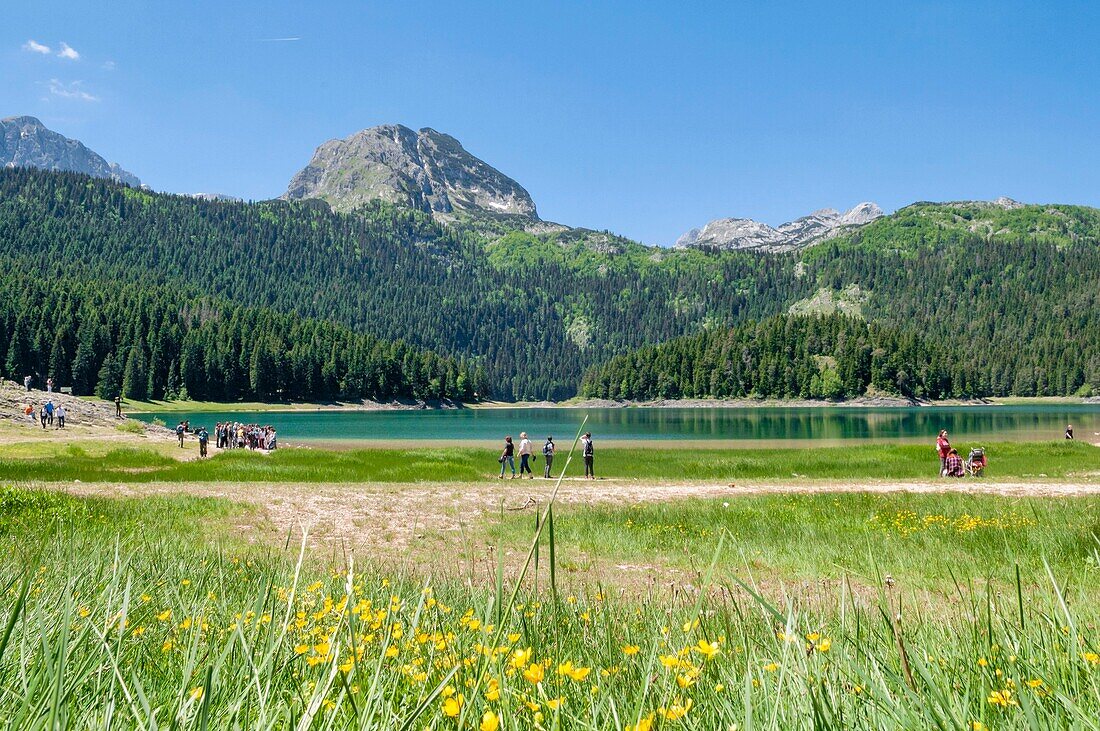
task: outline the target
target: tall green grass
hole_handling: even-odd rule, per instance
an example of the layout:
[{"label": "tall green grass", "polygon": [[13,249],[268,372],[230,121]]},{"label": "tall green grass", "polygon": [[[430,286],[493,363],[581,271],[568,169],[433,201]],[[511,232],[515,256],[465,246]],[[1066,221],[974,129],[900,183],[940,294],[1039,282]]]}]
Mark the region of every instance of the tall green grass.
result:
[{"label": "tall green grass", "polygon": [[[930,611],[901,574],[888,579],[874,554],[860,565],[872,588],[860,593],[841,581],[810,602],[785,601],[781,591],[757,585],[751,564],[722,560],[729,546],[716,547],[688,586],[638,597],[600,586],[575,594],[554,591],[547,570],[514,584],[501,575],[489,586],[453,576],[431,577],[387,572],[347,554],[322,567],[290,547],[246,552],[239,543],[205,541],[190,528],[198,521],[232,518],[239,508],[216,501],[109,501],[7,489],[0,500],[0,717],[12,728],[588,729],[1095,728],[1100,717],[1100,649],[1095,628],[1100,612],[1083,594],[1094,569],[1045,565],[1003,588],[962,580],[955,597]],[[551,548],[573,518],[561,512],[540,525]]]},{"label": "tall green grass", "polygon": [[[454,447],[401,450],[372,449],[333,451],[314,449],[282,449],[268,456],[243,450],[231,450],[204,461],[180,462],[148,449],[123,449],[91,454],[74,445],[62,453],[35,458],[22,451],[16,456],[6,456],[0,447],[0,479],[11,481],[40,481],[189,482],[232,481],[305,482],[446,482],[481,481],[499,475],[496,450]],[[608,448],[597,451],[595,463],[597,477],[670,481],[807,480],[903,480],[936,478],[940,466],[930,447],[892,444],[798,449],[690,449],[670,444],[667,449]],[[1100,480],[1100,450],[1083,443],[1043,442],[989,444],[990,465],[986,479],[1055,479]],[[567,476],[580,477],[584,470],[575,462]],[[535,463],[537,473],[542,462]]]},{"label": "tall green grass", "polygon": [[[1100,534],[1100,497],[1052,498],[1015,498],[970,494],[866,493],[739,495],[732,491],[729,497],[623,505],[557,505],[557,554],[565,567],[579,571],[598,565],[651,566],[655,571],[637,573],[641,577],[667,569],[696,570],[713,555],[720,539],[724,540],[722,567],[754,570],[772,587],[781,581],[800,582],[847,579],[863,587],[878,582],[874,570],[905,577],[908,585],[947,595],[954,594],[956,581],[973,580],[1004,587],[1015,581],[1015,567],[1020,566],[1031,581],[1044,580],[1044,559],[1061,574],[1100,578],[1100,565],[1095,561],[1096,536]],[[523,544],[531,529],[530,516],[508,512],[490,533],[512,548]],[[1100,584],[1089,583],[1088,590],[1100,600]]]}]

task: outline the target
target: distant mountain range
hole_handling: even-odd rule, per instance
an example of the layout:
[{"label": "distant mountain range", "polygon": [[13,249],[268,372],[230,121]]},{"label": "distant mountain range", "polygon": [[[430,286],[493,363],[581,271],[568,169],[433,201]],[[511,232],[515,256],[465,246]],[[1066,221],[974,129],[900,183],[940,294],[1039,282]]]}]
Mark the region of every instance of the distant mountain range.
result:
[{"label": "distant mountain range", "polygon": [[843,213],[830,209],[822,209],[774,228],[766,224],[744,218],[725,218],[712,221],[701,228],[694,228],[679,237],[674,245],[678,248],[688,248],[730,250],[746,249],[779,252],[797,249],[832,236],[842,229],[864,225],[884,215],[883,211],[876,203],[864,202]]},{"label": "distant mountain range", "polygon": [[141,186],[141,179],[116,164],[109,162],[77,140],[71,139],[49,129],[37,118],[29,116],[15,116],[0,119],[0,167],[28,167],[59,171],[83,173],[94,177],[108,179],[135,187]]},{"label": "distant mountain range", "polygon": [[[532,197],[520,183],[468,152],[456,138],[428,127],[417,131],[396,123],[368,128],[342,139],[332,139],[319,146],[308,164],[291,179],[282,200],[322,200],[337,212],[350,212],[376,201],[425,212],[443,223],[459,223],[493,239],[512,231],[566,238],[568,244],[579,243],[602,254],[621,251],[632,242],[609,233],[578,229],[541,220]],[[675,248],[720,251],[739,250],[778,253],[796,250],[861,228],[885,215],[876,203],[864,202],[844,212],[826,208],[775,227],[747,218],[721,218],[686,232],[675,241]],[[0,119],[0,166],[76,172],[137,187],[143,185],[135,175],[110,162],[78,141],[49,129],[33,116],[16,116]],[[943,205],[1012,209],[1024,205],[1005,197],[992,202],[957,202]],[[191,197],[221,201],[241,201],[237,197],[216,193],[190,193]],[[977,222],[969,227],[978,234]]]}]

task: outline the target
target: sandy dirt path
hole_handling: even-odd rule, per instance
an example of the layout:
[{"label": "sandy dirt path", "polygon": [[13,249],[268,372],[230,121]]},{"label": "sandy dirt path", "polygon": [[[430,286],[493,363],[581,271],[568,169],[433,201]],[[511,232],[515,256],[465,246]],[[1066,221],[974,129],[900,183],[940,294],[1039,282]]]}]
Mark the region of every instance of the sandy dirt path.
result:
[{"label": "sandy dirt path", "polygon": [[[70,483],[47,485],[78,494],[122,497],[183,493],[228,499],[257,506],[258,520],[237,527],[256,540],[295,533],[306,527],[316,545],[338,542],[368,549],[403,549],[431,535],[435,540],[472,531],[488,516],[497,514],[503,504],[505,511],[534,514],[536,506],[545,504],[553,490],[553,482],[538,479],[473,483],[316,484],[274,483],[151,483],[144,484]],[[556,498],[561,505],[628,505],[684,499],[737,499],[755,495],[854,492],[895,493],[900,492],[921,493],[954,492],[1020,497],[1031,496],[1068,497],[1100,494],[1100,482],[999,482],[939,480],[906,482],[789,482],[730,484],[699,482],[659,482],[609,479],[593,481],[565,480]]]}]

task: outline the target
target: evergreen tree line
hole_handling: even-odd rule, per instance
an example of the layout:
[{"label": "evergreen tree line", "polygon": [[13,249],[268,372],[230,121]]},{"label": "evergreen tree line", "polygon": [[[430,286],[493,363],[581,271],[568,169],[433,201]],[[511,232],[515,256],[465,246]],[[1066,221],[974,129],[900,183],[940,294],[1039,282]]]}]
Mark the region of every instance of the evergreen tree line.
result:
[{"label": "evergreen tree line", "polygon": [[48,281],[8,263],[0,280],[0,361],[7,376],[18,381],[31,374],[41,386],[51,376],[58,387],[71,386],[75,395],[97,395],[108,400],[120,394],[134,400],[187,398],[221,400],[442,398],[465,401],[488,395],[489,384],[485,369],[475,362],[442,356],[400,341],[387,342],[329,322],[306,319],[265,308],[243,306],[166,287],[115,286],[69,278]]},{"label": "evergreen tree line", "polygon": [[63,277],[80,270],[83,276],[130,286],[171,285],[245,304],[334,322],[385,340],[401,340],[462,359],[482,359],[498,399],[557,399],[574,395],[584,369],[610,355],[694,331],[705,321],[724,323],[781,312],[784,301],[801,296],[807,283],[795,277],[789,262],[750,254],[692,258],[692,266],[579,267],[568,261],[494,266],[477,234],[446,228],[420,212],[375,204],[353,215],[334,214],[318,202],[269,202],[250,204],[151,193],[68,173],[13,169],[0,171],[0,251],[44,278]]},{"label": "evergreen tree line", "polygon": [[[839,400],[874,393],[933,399],[1013,394],[1012,374],[1003,372],[995,360],[983,365],[949,341],[925,337],[911,329],[903,330],[841,314],[797,316],[784,315],[676,339],[616,357],[585,374],[580,390],[585,397],[630,400],[690,398],[790,398]],[[1082,387],[1100,389],[1100,358],[1091,355],[1087,368],[1072,362],[1064,380],[1048,371],[1043,380],[1048,395],[1081,392]],[[1094,355],[1100,345],[1095,332],[1091,336]]]},{"label": "evergreen tree line", "polygon": [[[60,281],[79,271],[81,280],[141,292],[161,290],[211,298],[223,314],[237,307],[299,322],[348,337],[361,334],[442,354],[468,373],[462,388],[504,399],[561,399],[575,394],[583,373],[617,355],[707,330],[706,338],[743,322],[767,320],[822,289],[836,292],[857,283],[868,296],[861,313],[874,326],[914,342],[889,378],[895,392],[917,397],[1076,394],[1096,388],[1100,353],[1100,217],[1093,209],[1035,207],[998,213],[995,237],[974,234],[958,206],[918,205],[838,239],[795,253],[648,251],[616,237],[575,251],[543,246],[526,235],[505,237],[489,247],[476,231],[447,227],[418,212],[375,203],[352,215],[335,214],[318,202],[237,203],[151,193],[75,174],[15,169],[0,171],[0,254],[35,280]],[[248,366],[204,342],[202,394],[217,397],[216,373],[231,380],[226,393],[270,393],[272,385],[248,379],[255,343],[249,341]],[[296,376],[274,390],[332,394],[345,387],[332,374],[355,350],[348,341],[336,355],[310,357],[328,368],[276,369]],[[167,389],[165,351],[152,339],[121,334],[97,352],[127,365],[132,347],[165,376],[157,382]],[[457,375],[422,375],[399,387],[391,376],[383,388],[434,393],[457,387]],[[183,358],[183,337],[175,360],[181,389],[198,370],[196,358]],[[802,395],[802,385],[779,388],[772,376],[759,381],[770,395]],[[692,376],[691,395],[707,395],[709,376]],[[128,313],[119,310],[109,328],[125,332]],[[278,350],[278,339],[255,353],[261,359]],[[803,369],[804,364],[768,365],[769,370]],[[562,234],[563,244],[590,231]],[[350,391],[368,389],[352,377]]]}]

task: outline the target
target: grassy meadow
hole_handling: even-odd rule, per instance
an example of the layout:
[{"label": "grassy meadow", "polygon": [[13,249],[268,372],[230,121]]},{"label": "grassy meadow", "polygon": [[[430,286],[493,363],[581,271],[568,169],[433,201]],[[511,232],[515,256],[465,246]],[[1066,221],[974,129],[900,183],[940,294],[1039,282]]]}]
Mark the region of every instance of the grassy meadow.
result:
[{"label": "grassy meadow", "polygon": [[[343,557],[335,562],[283,547],[249,548],[216,529],[243,509],[220,500],[79,498],[54,492],[5,488],[0,495],[4,604],[0,642],[1,713],[12,727],[127,728],[426,728],[515,729],[542,728],[1092,728],[1100,711],[1100,653],[1095,628],[1100,612],[1080,595],[1097,561],[1025,570],[1026,592],[1009,583],[1002,592],[977,579],[964,583],[952,600],[930,612],[905,585],[880,582],[869,596],[837,583],[821,601],[805,604],[758,596],[749,567],[703,558],[694,587],[639,597],[596,585],[585,592],[561,593],[544,565],[538,587],[527,575],[484,586],[453,577],[416,576]],[[543,522],[542,561],[550,551],[549,523]],[[872,574],[877,560],[870,556],[863,565]],[[560,516],[556,533],[571,522]]]},{"label": "grassy meadow", "polygon": [[[1100,727],[1100,541],[1100,498],[1015,498],[970,494],[772,494],[634,504],[543,504],[538,514],[487,511],[476,531],[493,556],[511,555],[490,580],[444,561],[418,567],[398,554],[357,547],[311,551],[300,532],[289,531],[276,541],[249,543],[238,525],[263,519],[263,505],[186,494],[189,484],[222,482],[313,483],[495,482],[495,457],[490,450],[459,448],[426,452],[285,450],[268,456],[237,451],[201,462],[178,462],[162,450],[0,446],[0,718],[15,728],[512,729],[1083,729]],[[596,469],[623,480],[852,480],[930,479],[929,449],[898,445],[812,450],[601,450]],[[993,445],[990,479],[1096,482],[1096,448],[1055,443]],[[571,581],[581,561],[675,567],[675,577],[658,585]],[[62,490],[73,482],[178,483],[179,492],[135,497],[79,496]]]},{"label": "grassy meadow", "polygon": [[[204,461],[179,461],[167,447],[49,446],[44,454],[37,445],[19,447],[0,449],[0,481],[202,482],[225,481],[314,482],[454,482],[479,481],[498,476],[497,449],[468,447],[434,447],[416,451],[372,448],[341,451],[284,448],[262,458],[245,450],[230,450]],[[727,449],[681,447],[673,443],[664,449],[604,448],[597,453],[595,463],[597,477],[676,482],[692,481],[783,480],[908,480],[936,478],[940,464],[932,449],[923,445],[889,444],[813,448]],[[1095,448],[1081,442],[1056,441],[1039,443],[1011,442],[987,445],[990,463],[985,480],[1071,479],[1090,480],[1100,479],[1100,459]],[[584,476],[579,458],[571,463],[567,477]],[[535,473],[542,474],[542,461],[533,462]],[[565,466],[564,456],[555,463],[556,472]]]}]

